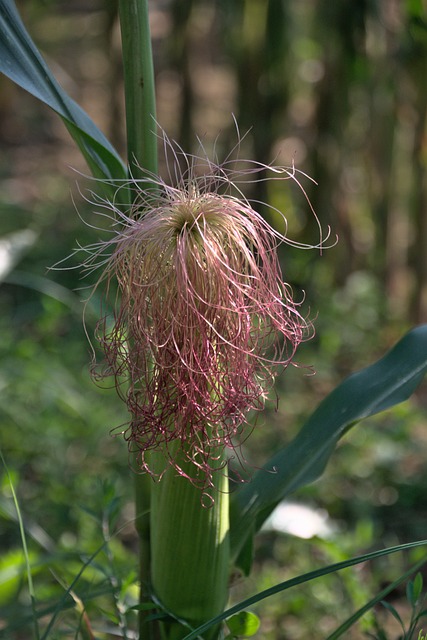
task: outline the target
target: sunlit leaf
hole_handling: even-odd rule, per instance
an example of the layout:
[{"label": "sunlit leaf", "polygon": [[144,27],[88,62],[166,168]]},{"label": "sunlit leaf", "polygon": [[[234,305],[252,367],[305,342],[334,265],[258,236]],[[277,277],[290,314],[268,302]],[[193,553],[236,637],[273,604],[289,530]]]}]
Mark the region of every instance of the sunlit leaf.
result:
[{"label": "sunlit leaf", "polygon": [[419,599],[421,595],[423,587],[423,579],[422,575],[419,571],[412,582],[413,587],[412,588],[413,604],[415,605]]},{"label": "sunlit leaf", "polygon": [[247,611],[241,611],[227,619],[226,623],[232,635],[239,637],[250,637],[256,634],[260,626],[260,620],[254,613]]}]

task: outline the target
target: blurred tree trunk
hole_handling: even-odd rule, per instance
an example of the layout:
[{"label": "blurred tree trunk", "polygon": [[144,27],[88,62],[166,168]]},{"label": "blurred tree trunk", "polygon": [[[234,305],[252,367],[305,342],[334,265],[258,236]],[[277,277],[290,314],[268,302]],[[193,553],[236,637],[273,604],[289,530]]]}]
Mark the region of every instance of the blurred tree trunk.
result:
[{"label": "blurred tree trunk", "polygon": [[427,75],[427,23],[424,21],[424,29],[419,40],[415,42],[410,61],[410,70],[414,94],[415,112],[417,116],[414,134],[413,163],[413,189],[414,235],[413,262],[415,286],[412,309],[413,320],[417,323],[427,322],[427,179],[426,175],[427,165],[427,85],[426,81]]},{"label": "blurred tree trunk", "polygon": [[[226,44],[235,63],[237,80],[238,104],[238,120],[240,131],[244,134],[250,130],[250,137],[253,147],[251,154],[257,161],[267,164],[273,160],[271,156],[273,144],[279,136],[284,134],[284,116],[287,107],[289,86],[288,59],[290,40],[289,28],[290,22],[288,4],[280,0],[268,0],[264,3],[257,0],[238,0],[232,3],[226,0],[222,4],[222,13],[225,29],[229,30]],[[268,198],[266,182],[260,181],[254,187],[253,197],[261,203],[267,202]]]},{"label": "blurred tree trunk", "polygon": [[367,63],[369,67],[369,79],[366,89],[369,105],[369,114],[370,124],[368,132],[366,166],[369,177],[369,188],[368,200],[372,210],[372,219],[375,231],[375,242],[368,264],[373,270],[382,285],[381,289],[385,292],[386,301],[381,310],[386,315],[390,310],[399,306],[397,299],[399,295],[398,288],[399,275],[407,260],[407,252],[399,240],[399,219],[402,211],[396,209],[395,204],[401,189],[401,182],[393,172],[397,170],[395,154],[398,150],[396,131],[399,107],[398,90],[398,79],[401,69],[396,55],[399,45],[400,32],[388,28],[386,9],[382,0],[377,7],[376,21],[371,19],[367,36],[368,47],[367,54]]},{"label": "blurred tree trunk", "polygon": [[180,76],[181,84],[181,103],[179,107],[178,122],[179,140],[183,148],[190,150],[194,143],[193,118],[194,93],[191,76],[191,56],[189,27],[193,8],[193,0],[173,0],[171,7],[172,30],[169,42],[169,53],[171,64],[171,68]]},{"label": "blurred tree trunk", "polygon": [[123,85],[123,74],[119,28],[118,21],[118,0],[104,0],[104,18],[105,26],[103,30],[104,36],[104,46],[106,55],[109,63],[108,84],[108,90],[110,102],[109,117],[109,137],[114,147],[124,154],[125,141],[124,120]]},{"label": "blurred tree trunk", "polygon": [[344,193],[345,174],[352,141],[348,134],[352,106],[351,101],[356,72],[360,73],[363,69],[364,57],[365,25],[368,7],[364,0],[356,3],[348,0],[338,3],[332,3],[327,0],[322,0],[318,3],[313,19],[314,36],[323,46],[324,74],[322,80],[318,83],[316,113],[314,121],[315,139],[312,150],[314,167],[314,176],[319,185],[311,192],[315,209],[321,213],[322,221],[330,225],[334,233],[338,234],[340,241],[337,253],[339,262],[336,266],[336,278],[338,283],[343,284],[349,275],[356,267],[357,254],[355,249],[354,236],[348,208],[348,199]]},{"label": "blurred tree trunk", "polygon": [[419,86],[423,88],[423,107],[419,112],[419,124],[416,131],[414,155],[414,188],[415,230],[414,265],[416,287],[415,291],[413,315],[415,323],[422,323],[427,321],[427,213],[426,140],[427,95],[425,81]]}]

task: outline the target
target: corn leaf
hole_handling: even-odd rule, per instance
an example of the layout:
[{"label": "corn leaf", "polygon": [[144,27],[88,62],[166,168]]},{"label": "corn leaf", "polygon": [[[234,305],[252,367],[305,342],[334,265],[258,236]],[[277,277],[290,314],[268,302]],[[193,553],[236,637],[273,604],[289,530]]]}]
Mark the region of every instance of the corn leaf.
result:
[{"label": "corn leaf", "polygon": [[402,544],[396,546],[378,550],[323,567],[295,577],[268,588],[246,599],[226,610],[222,613],[193,630],[181,640],[198,640],[205,631],[234,615],[257,604],[263,600],[297,586],[356,565],[373,560],[377,558],[423,546],[427,546],[427,539],[423,540]]},{"label": "corn leaf", "polygon": [[427,370],[427,325],[423,325],[409,332],[378,362],[352,375],[337,387],[317,408],[294,439],[267,462],[254,476],[251,482],[241,486],[232,495],[230,533],[232,558],[240,565],[239,555],[252,531],[257,531],[279,502],[299,488],[317,479],[323,472],[340,438],[358,421],[374,415],[408,399],[423,378]]},{"label": "corn leaf", "polygon": [[126,168],[117,152],[81,107],[69,97],[57,82],[25,28],[19,15],[13,0],[0,0],[0,71],[17,84],[53,109],[59,115],[84,156],[94,176],[106,180],[122,179],[126,177]]}]

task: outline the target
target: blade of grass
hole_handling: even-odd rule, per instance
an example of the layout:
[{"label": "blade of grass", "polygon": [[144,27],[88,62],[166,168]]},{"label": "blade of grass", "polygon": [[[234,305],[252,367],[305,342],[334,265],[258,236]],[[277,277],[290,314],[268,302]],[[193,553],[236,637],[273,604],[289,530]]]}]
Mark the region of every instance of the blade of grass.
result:
[{"label": "blade of grass", "polygon": [[[24,629],[32,619],[32,612],[27,613],[27,609],[24,608],[22,603],[17,602],[15,608],[8,607],[7,609],[3,608],[0,611],[0,616],[4,621],[6,612],[11,622],[1,629],[2,634],[1,638],[10,638],[12,633],[21,630],[21,635],[23,627]],[[107,595],[112,592],[109,584],[108,586],[97,587],[96,589],[92,586],[89,591],[80,593],[81,600],[85,602],[90,602],[100,597]],[[42,620],[56,611],[57,604],[38,607],[36,614],[38,620]],[[63,604],[61,611],[63,612],[75,608],[75,603],[71,597]]]},{"label": "blade of grass", "polygon": [[70,590],[61,579],[57,575],[53,574],[58,582],[67,590],[74,601],[75,607],[79,613],[79,622],[76,631],[75,639],[77,639],[80,633],[83,640],[96,640],[94,635],[93,635],[89,619],[82,599],[77,596],[77,594]]},{"label": "blade of grass", "polygon": [[341,637],[343,633],[349,630],[352,625],[356,622],[366,613],[387,596],[392,591],[416,571],[420,569],[427,561],[427,557],[424,557],[409,569],[396,580],[389,585],[357,611],[343,623],[329,636],[324,640],[336,640]]},{"label": "blade of grass", "polygon": [[19,504],[10,473],[5,461],[2,451],[0,450],[0,457],[8,480],[12,495],[13,500],[17,514],[21,540],[26,563],[27,577],[28,586],[31,602],[31,606],[33,618],[34,629],[36,640],[40,640],[40,633],[36,611],[36,600],[31,570],[24,524]]},{"label": "blade of grass", "polygon": [[[74,600],[72,593],[73,590],[78,581],[86,569],[93,561],[100,552],[104,550],[109,541],[106,541],[95,550],[90,557],[86,560],[77,574],[63,594],[56,606],[52,616],[41,640],[47,640],[49,634],[52,629],[56,619],[63,609],[68,595]],[[111,585],[109,591],[111,593]]]},{"label": "blade of grass", "polygon": [[[66,590],[63,596],[53,610],[53,615],[45,632],[41,640],[47,640],[49,632],[50,632],[57,617],[64,607],[63,606],[66,601],[67,596],[73,597],[70,592],[75,589],[74,588],[87,567],[92,564],[93,561],[101,551],[105,549],[112,537],[117,536],[121,530],[128,526],[128,522],[126,522],[121,526],[113,534],[100,545],[84,563],[80,570],[75,577]],[[108,587],[110,588],[102,593],[111,593],[111,582]],[[83,596],[81,596],[81,597],[83,601]]]},{"label": "blade of grass", "polygon": [[339,571],[343,569],[387,555],[422,546],[427,546],[427,539],[419,541],[399,545],[357,556],[348,560],[335,563],[323,568],[315,570],[280,583],[261,592],[237,604],[200,626],[181,640],[194,640],[207,630],[234,614],[246,609],[251,606],[269,597],[298,585],[302,584],[323,576]]}]

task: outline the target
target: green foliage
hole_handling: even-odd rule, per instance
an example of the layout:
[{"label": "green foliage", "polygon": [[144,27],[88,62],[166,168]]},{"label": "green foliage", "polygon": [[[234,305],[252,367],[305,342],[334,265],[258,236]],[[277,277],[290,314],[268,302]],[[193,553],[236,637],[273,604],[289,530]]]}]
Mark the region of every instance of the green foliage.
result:
[{"label": "green foliage", "polygon": [[226,620],[226,624],[231,633],[226,638],[252,637],[256,634],[260,626],[260,620],[254,613],[247,611],[242,611],[241,613],[235,614]]},{"label": "green foliage", "polygon": [[[91,512],[97,534],[102,534],[103,542],[93,551],[88,551],[96,541],[96,534],[86,551],[58,546],[57,550],[46,558],[39,554],[30,556],[24,544],[24,555],[27,566],[32,568],[27,573],[31,603],[31,608],[20,601],[21,584],[14,590],[15,598],[6,597],[0,609],[0,617],[5,616],[8,621],[3,627],[4,632],[9,639],[16,631],[18,635],[34,625],[36,639],[46,640],[60,634],[62,638],[71,637],[75,629],[79,628],[84,637],[91,637],[91,615],[102,616],[120,630],[124,637],[136,618],[132,614],[137,597],[137,590],[135,584],[136,575],[133,565],[133,558],[129,557],[127,568],[122,551],[115,539],[120,533],[120,529],[112,530],[117,514],[117,498],[111,496],[110,487],[103,487],[102,491],[105,505],[101,513]],[[37,578],[37,585],[33,588],[32,575]],[[120,560],[120,570],[116,564]],[[19,602],[13,602],[17,596]]]},{"label": "green foliage", "polygon": [[369,561],[391,554],[427,545],[427,540],[423,540],[416,542],[400,545],[351,558],[342,562],[336,563],[283,582],[265,590],[251,597],[228,609],[221,615],[200,626],[189,634],[182,640],[195,640],[199,635],[219,622],[265,599],[294,587],[338,571]]},{"label": "green foliage", "polygon": [[[397,614],[397,618],[402,625],[403,625],[400,617],[392,606],[385,603],[382,599],[395,589],[413,573],[415,567],[412,567],[384,589],[356,612],[328,637],[327,640],[336,640],[344,635],[355,623],[358,620],[375,606],[379,602],[388,607]],[[427,562],[427,558],[423,557],[421,561],[417,564],[415,568],[421,567]],[[382,637],[387,638],[381,629],[382,636],[376,640],[381,640]],[[378,626],[375,621],[375,626]]]},{"label": "green foliage", "polygon": [[291,443],[270,459],[251,481],[233,494],[232,515],[230,530],[232,555],[236,557],[251,534],[254,521],[256,531],[280,501],[297,489],[315,480],[323,471],[340,438],[355,424],[364,418],[371,416],[405,400],[411,395],[423,378],[427,368],[427,324],[408,333],[388,354],[375,364],[353,375],[336,388],[318,407]]},{"label": "green foliage", "polygon": [[[0,395],[2,444],[9,469],[0,487],[1,545],[6,551],[0,559],[0,635],[24,637],[40,624],[42,638],[92,637],[92,626],[99,638],[118,632],[125,638],[136,626],[135,611],[156,609],[152,619],[169,615],[156,604],[136,604],[135,535],[126,533],[130,502],[129,475],[123,453],[106,432],[126,420],[111,394],[94,390],[87,376],[85,339],[77,321],[78,298],[70,290],[80,284],[67,273],[57,288],[42,275],[45,265],[69,253],[76,230],[64,227],[65,213],[49,218],[49,207],[60,210],[64,203],[55,200],[49,187],[42,188],[44,225],[40,244],[11,276],[2,292]],[[322,216],[341,195],[341,184],[353,181],[361,167],[347,165],[361,153],[378,159],[389,147],[389,139],[377,140],[380,151],[368,154],[361,140],[360,114],[353,107],[360,102],[363,82],[370,100],[375,78],[368,71],[378,67],[360,54],[360,37],[376,22],[364,3],[351,12],[348,4],[319,3],[313,11],[319,19],[308,39],[300,25],[311,15],[302,2],[286,8],[282,1],[271,2],[261,13],[254,2],[221,3],[225,16],[232,10],[242,22],[231,21],[239,64],[241,116],[252,126],[254,96],[263,95],[262,121],[253,134],[255,152],[267,155],[279,134],[290,86],[307,102],[307,92],[317,92],[319,113],[313,129],[319,128],[317,178],[321,176]],[[320,476],[340,437],[357,421],[406,399],[425,373],[425,327],[409,334],[381,361],[344,382],[320,406],[293,441],[256,474],[254,482],[235,492],[233,518],[234,552],[243,571],[250,573],[255,534],[278,501]],[[335,379],[354,367],[354,359],[372,360],[371,352],[392,341],[383,324],[386,303],[380,292],[386,289],[379,276],[382,252],[373,250],[373,227],[378,224],[380,240],[385,229],[383,207],[390,194],[382,191],[381,168],[373,168],[374,218],[369,219],[369,199],[362,199],[356,187],[349,200],[355,222],[350,220],[343,244],[351,249],[340,266],[376,265],[374,274],[361,270],[343,284],[339,261],[334,280],[330,263],[325,267],[314,266],[306,255],[294,259],[294,271],[301,273],[299,286],[312,288],[321,307],[318,338],[309,354],[320,357],[321,372],[331,371]],[[80,108],[61,90],[26,32],[11,0],[0,3],[0,69],[18,84],[53,108],[64,120],[96,176],[113,180],[127,174],[118,154]],[[422,473],[399,487],[394,465],[381,456],[381,443],[394,439],[395,449],[404,449],[409,413],[394,414],[380,436],[365,442],[365,449],[343,445],[335,485],[347,483],[352,469],[359,467],[361,455],[370,456],[369,485],[380,488],[395,481],[399,495],[393,513],[408,511],[407,526],[415,526],[416,495],[425,495]],[[257,619],[240,610],[299,584],[310,588],[311,580],[377,556],[415,546],[401,545],[350,560],[343,558],[328,567],[303,573],[294,581],[275,577],[276,587],[259,588],[260,593],[226,611],[231,636],[256,634]],[[415,65],[403,66],[403,58],[421,61],[425,38],[425,12],[420,1],[409,0],[405,5],[410,22],[405,47],[394,41],[393,60],[399,60],[408,76],[418,77]],[[425,616],[421,573],[407,583],[407,600],[413,611],[408,628],[397,605],[385,603],[386,610],[401,624],[407,640],[416,636],[415,625]],[[409,576],[406,570],[357,612],[329,638],[337,638]],[[325,395],[314,386],[290,394],[295,425],[302,424],[302,417],[314,403],[312,395]],[[351,529],[358,515],[347,500],[326,489],[328,504]],[[325,74],[326,88],[332,75],[340,91],[322,91],[323,82],[301,83],[305,63],[319,63]],[[293,596],[301,627],[319,603],[314,589],[303,603]],[[387,83],[377,84],[372,104],[384,104],[392,95]],[[322,488],[314,486],[304,496],[323,502]],[[402,436],[385,433],[394,420],[402,425]],[[7,225],[16,223],[8,206],[1,205]],[[382,570],[369,569],[375,585],[382,584]],[[315,30],[327,34],[322,47],[313,40]],[[399,124],[400,129],[416,127],[414,116]],[[374,542],[374,533],[368,543],[361,535],[356,546],[364,548]],[[372,39],[370,61],[381,59]],[[355,257],[352,250],[359,244],[367,255]],[[339,168],[327,164],[327,155],[338,159]],[[369,506],[385,524],[387,515]],[[378,628],[378,639],[387,640],[386,630]],[[361,596],[354,589],[349,598],[352,604]],[[280,441],[285,430],[280,422],[276,437]],[[279,27],[285,18],[291,27],[286,32]],[[289,215],[299,225],[298,208]],[[21,528],[23,551],[15,538]],[[275,202],[281,197],[275,188],[270,194]],[[371,521],[372,531],[382,534],[383,530]],[[362,475],[356,479],[359,485],[369,484]],[[403,114],[415,108],[412,104],[400,110]],[[318,541],[312,543],[318,553],[323,545]],[[407,148],[398,142],[393,145],[401,152]],[[335,544],[342,551],[343,534]],[[294,46],[287,46],[293,32]],[[110,483],[96,481],[108,476]],[[345,136],[354,141],[345,146]],[[417,639],[425,640],[422,629]],[[354,114],[346,120],[346,110]],[[268,472],[277,466],[278,474]]]},{"label": "green foliage", "polygon": [[419,598],[420,598],[423,587],[423,579],[422,574],[418,572],[416,575],[414,580],[409,580],[407,584],[406,594],[407,596],[407,600],[413,609],[418,603]]},{"label": "green foliage", "polygon": [[110,180],[119,180],[126,177],[126,170],[118,154],[88,116],[62,89],[47,66],[26,30],[15,7],[13,0],[2,0],[0,7],[0,71],[33,95],[47,104],[62,118],[70,133],[79,147],[95,177]]},{"label": "green foliage", "polygon": [[[417,628],[421,620],[427,616],[427,609],[424,607],[427,599],[427,593],[422,598],[423,581],[422,573],[418,572],[413,580],[408,580],[406,587],[406,598],[411,611],[410,619],[407,626],[405,624],[399,612],[395,606],[389,602],[385,601],[380,601],[383,606],[398,622],[402,630],[402,640],[418,640],[422,637],[422,629],[417,633]],[[383,637],[387,640],[387,635],[380,625],[378,625]]]}]

